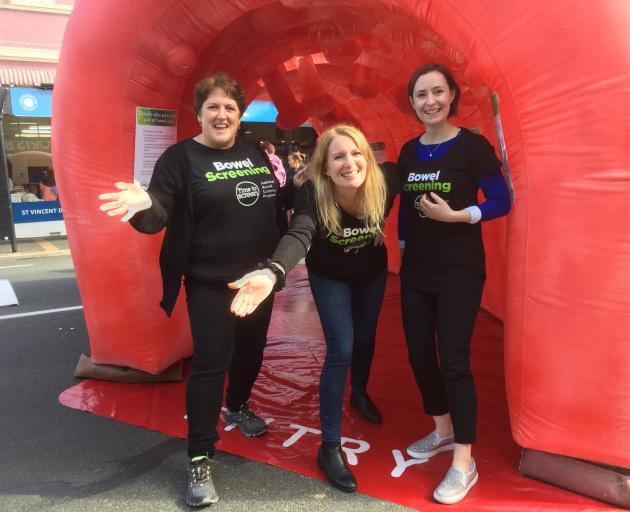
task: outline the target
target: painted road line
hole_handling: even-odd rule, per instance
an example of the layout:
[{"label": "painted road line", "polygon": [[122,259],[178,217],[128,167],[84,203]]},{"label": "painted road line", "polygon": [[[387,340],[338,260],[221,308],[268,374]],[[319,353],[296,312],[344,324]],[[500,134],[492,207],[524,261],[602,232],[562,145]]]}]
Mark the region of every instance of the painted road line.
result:
[{"label": "painted road line", "polygon": [[15,314],[11,315],[6,315],[0,316],[0,320],[12,319],[13,318],[24,317],[47,314],[66,311],[70,311],[74,310],[83,309],[83,306],[74,306],[72,307],[61,308],[53,309],[36,311],[32,312]]},{"label": "painted road line", "polygon": [[1,266],[0,269],[5,269],[23,267],[27,267],[35,265],[33,264],[23,264],[21,265]]},{"label": "painted road line", "polygon": [[0,306],[4,307],[7,306],[12,306],[19,305],[19,302],[17,298],[13,288],[9,280],[4,279],[0,279]]}]

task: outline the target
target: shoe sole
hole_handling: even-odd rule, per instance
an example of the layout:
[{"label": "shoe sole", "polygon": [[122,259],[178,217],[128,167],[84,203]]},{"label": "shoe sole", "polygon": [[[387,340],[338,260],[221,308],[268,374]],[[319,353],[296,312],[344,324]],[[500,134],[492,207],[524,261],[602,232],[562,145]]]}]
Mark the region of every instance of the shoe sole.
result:
[{"label": "shoe sole", "polygon": [[442,452],[454,450],[455,446],[455,442],[451,444],[445,445],[431,452],[416,452],[409,448],[405,451],[409,456],[415,459],[429,459]]},{"label": "shoe sole", "polygon": [[[344,487],[338,485],[333,482],[327,477],[327,481],[335,488],[347,493],[352,493],[356,492],[357,487],[352,488],[348,488]],[[317,461],[317,465],[324,475],[327,476],[327,475],[318,459]]]},{"label": "shoe sole", "polygon": [[226,425],[226,427],[228,427],[232,425],[236,425],[242,434],[246,436],[247,437],[258,437],[268,433],[268,429],[263,430],[259,433],[249,433],[245,432],[241,426],[238,423],[234,422],[229,422],[224,418],[223,420]]},{"label": "shoe sole", "polygon": [[465,498],[472,487],[477,483],[478,479],[478,474],[476,474],[474,478],[462,492],[456,495],[448,497],[442,497],[435,491],[432,497],[439,503],[448,505],[455,504],[459,502]]},{"label": "shoe sole", "polygon": [[219,499],[218,495],[216,498],[214,498],[207,500],[203,501],[200,503],[195,503],[191,502],[187,497],[185,500],[188,506],[196,508],[206,507],[207,506],[217,503]]}]

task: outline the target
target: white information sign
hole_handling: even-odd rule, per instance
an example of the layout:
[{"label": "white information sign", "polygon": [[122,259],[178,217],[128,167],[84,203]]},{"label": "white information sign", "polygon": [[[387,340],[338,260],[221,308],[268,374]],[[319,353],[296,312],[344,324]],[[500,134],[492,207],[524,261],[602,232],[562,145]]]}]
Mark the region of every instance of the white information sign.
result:
[{"label": "white information sign", "polygon": [[143,188],[147,188],[151,179],[155,164],[160,155],[177,140],[177,112],[174,110],[156,109],[137,106],[136,115],[135,151],[134,166],[134,179],[138,181]]}]

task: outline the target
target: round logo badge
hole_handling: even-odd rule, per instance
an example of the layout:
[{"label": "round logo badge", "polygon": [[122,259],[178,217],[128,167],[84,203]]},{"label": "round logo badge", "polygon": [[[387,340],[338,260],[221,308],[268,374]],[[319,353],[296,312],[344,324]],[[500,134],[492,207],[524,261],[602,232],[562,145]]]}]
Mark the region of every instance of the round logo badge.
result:
[{"label": "round logo badge", "polygon": [[421,207],[421,203],[420,201],[422,197],[422,195],[420,195],[416,197],[414,201],[414,208],[418,211],[418,215],[423,218],[424,218],[427,216],[422,212]]},{"label": "round logo badge", "polygon": [[236,185],[236,197],[239,203],[244,206],[251,206],[255,204],[258,200],[260,196],[260,191],[259,187],[255,184],[251,182],[245,181],[246,182],[241,182]]},{"label": "round logo badge", "polygon": [[26,93],[27,94],[22,94],[19,98],[18,102],[21,108],[26,111],[33,111],[37,109],[38,103],[37,99],[34,95]]}]

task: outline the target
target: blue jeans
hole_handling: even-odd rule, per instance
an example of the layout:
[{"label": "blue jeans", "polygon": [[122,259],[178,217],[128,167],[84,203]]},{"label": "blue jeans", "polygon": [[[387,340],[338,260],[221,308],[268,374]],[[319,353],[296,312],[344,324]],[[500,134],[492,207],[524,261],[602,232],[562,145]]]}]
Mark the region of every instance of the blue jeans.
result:
[{"label": "blue jeans", "polygon": [[384,269],[378,276],[354,286],[335,279],[325,277],[309,272],[310,285],[323,330],[327,347],[327,352],[320,379],[320,417],[323,441],[340,441],[343,399],[348,368],[351,367],[351,390],[358,393],[365,393],[374,351],[376,325],[383,297],[388,270]]}]

